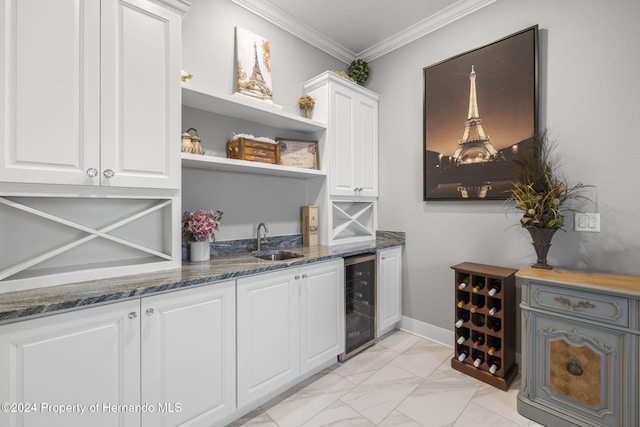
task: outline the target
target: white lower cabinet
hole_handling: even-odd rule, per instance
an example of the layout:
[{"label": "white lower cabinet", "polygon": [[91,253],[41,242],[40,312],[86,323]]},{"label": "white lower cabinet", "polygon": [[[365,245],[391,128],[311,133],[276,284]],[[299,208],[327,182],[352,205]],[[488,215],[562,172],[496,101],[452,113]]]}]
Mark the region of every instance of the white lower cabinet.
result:
[{"label": "white lower cabinet", "polygon": [[337,355],[344,351],[344,267],[341,259],[198,287],[23,321],[0,326],[0,402],[10,403],[0,411],[0,426],[15,427],[50,426],[135,427],[216,426],[228,423],[253,404],[336,361]]},{"label": "white lower cabinet", "polygon": [[313,265],[300,269],[300,346],[301,374],[305,374],[319,367],[329,361],[336,361],[337,355],[344,352],[345,318],[344,264],[341,260],[335,262]]},{"label": "white lower cabinet", "polygon": [[230,281],[184,290],[0,326],[0,401],[15,404],[15,411],[0,411],[0,425],[15,427],[48,426],[109,427],[208,426],[235,412],[235,281]]},{"label": "white lower cabinet", "polygon": [[154,412],[142,411],[142,427],[171,426],[208,426],[236,411],[235,394],[235,280],[207,286],[143,298],[141,303],[142,345],[142,402],[155,408]]},{"label": "white lower cabinet", "polygon": [[136,405],[140,403],[140,322],[138,316],[140,305],[139,299],[87,309],[0,326],[0,402],[7,402],[10,406],[0,411],[0,425],[10,427],[52,426],[79,427],[118,427],[140,426],[140,412],[127,412],[119,409],[126,405]]},{"label": "white lower cabinet", "polygon": [[237,366],[238,408],[246,407],[283,387],[311,370],[325,365],[336,360],[337,355],[343,351],[344,335],[344,284],[343,261],[341,260],[237,279]]},{"label": "white lower cabinet", "polygon": [[377,254],[377,319],[376,336],[379,337],[392,330],[401,321],[402,313],[402,246],[379,250]]}]

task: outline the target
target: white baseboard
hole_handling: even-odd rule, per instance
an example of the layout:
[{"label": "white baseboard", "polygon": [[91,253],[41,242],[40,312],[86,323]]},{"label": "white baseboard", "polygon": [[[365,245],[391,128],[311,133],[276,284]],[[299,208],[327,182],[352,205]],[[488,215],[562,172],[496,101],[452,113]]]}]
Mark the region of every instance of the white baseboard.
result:
[{"label": "white baseboard", "polygon": [[[421,337],[438,343],[449,348],[453,348],[453,344],[455,337],[454,332],[437,326],[404,316],[402,316],[400,327],[401,330],[408,332]],[[516,364],[520,367],[521,365],[521,353],[517,350],[515,354]]]},{"label": "white baseboard", "polygon": [[400,327],[403,330],[438,343],[448,347],[453,348],[454,336],[454,332],[437,326],[404,316],[402,316]]}]

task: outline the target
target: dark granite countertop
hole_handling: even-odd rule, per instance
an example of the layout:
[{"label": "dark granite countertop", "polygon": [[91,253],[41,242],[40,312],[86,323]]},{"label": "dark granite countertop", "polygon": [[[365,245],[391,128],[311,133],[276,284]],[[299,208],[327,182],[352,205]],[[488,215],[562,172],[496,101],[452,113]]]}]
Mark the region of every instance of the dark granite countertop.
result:
[{"label": "dark granite countertop", "polygon": [[367,253],[373,253],[377,250],[404,244],[404,233],[379,232],[376,240],[369,243],[337,246],[287,247],[287,251],[299,253],[302,257],[279,261],[265,261],[252,256],[249,252],[216,256],[207,262],[184,262],[181,268],[160,271],[156,272],[75,283],[0,294],[0,324],[66,311],[83,308],[88,306],[115,302],[224,280],[318,262]]}]

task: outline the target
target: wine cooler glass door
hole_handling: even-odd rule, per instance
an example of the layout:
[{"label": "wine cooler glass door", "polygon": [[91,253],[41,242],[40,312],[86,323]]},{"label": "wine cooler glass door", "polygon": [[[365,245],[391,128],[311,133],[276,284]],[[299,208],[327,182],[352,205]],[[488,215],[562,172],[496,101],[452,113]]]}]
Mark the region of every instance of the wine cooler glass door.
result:
[{"label": "wine cooler glass door", "polygon": [[365,256],[345,258],[345,312],[346,338],[345,352],[341,355],[340,360],[344,360],[373,344],[375,340],[376,321],[375,317],[376,309],[376,279],[375,275],[376,267],[376,258],[374,254]]}]

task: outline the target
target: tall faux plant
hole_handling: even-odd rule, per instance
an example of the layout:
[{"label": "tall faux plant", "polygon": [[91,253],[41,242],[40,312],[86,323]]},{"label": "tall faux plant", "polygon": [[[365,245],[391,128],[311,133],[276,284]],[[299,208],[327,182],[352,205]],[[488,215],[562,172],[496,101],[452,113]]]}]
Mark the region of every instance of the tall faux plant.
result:
[{"label": "tall faux plant", "polygon": [[520,222],[521,226],[529,231],[532,237],[538,260],[532,267],[550,269],[546,259],[551,239],[556,230],[563,228],[565,223],[563,212],[570,209],[564,203],[571,199],[589,199],[583,195],[588,186],[581,183],[569,186],[566,179],[558,173],[558,158],[554,153],[555,145],[550,143],[545,132],[543,135],[537,134],[533,136],[531,146],[520,151],[513,159],[518,173],[517,179],[513,184],[508,201],[515,201],[515,208],[523,212]]},{"label": "tall faux plant", "polygon": [[592,187],[581,183],[569,186],[565,178],[557,173],[557,157],[554,152],[556,146],[550,143],[545,133],[541,135],[537,134],[533,136],[533,142],[530,149],[521,150],[513,159],[518,172],[518,176],[510,192],[509,200],[515,201],[515,208],[523,212],[523,216],[520,220],[521,226],[528,229],[535,228],[550,228],[559,229],[564,226],[564,216],[562,212],[568,209],[564,204],[569,199],[589,199],[583,195],[586,188]]}]

